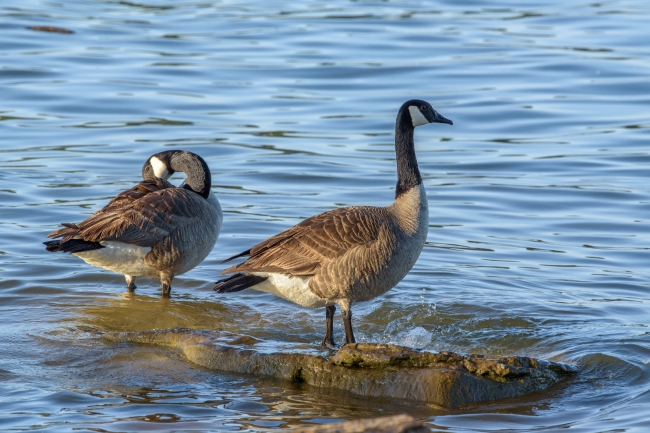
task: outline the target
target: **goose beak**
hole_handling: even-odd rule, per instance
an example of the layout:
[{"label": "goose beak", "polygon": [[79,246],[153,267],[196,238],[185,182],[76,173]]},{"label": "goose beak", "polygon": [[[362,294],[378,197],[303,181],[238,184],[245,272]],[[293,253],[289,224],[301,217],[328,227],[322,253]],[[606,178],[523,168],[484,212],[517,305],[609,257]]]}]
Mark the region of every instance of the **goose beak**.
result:
[{"label": "goose beak", "polygon": [[434,118],[432,122],[433,123],[443,123],[451,125],[453,125],[453,122],[449,119],[448,119],[441,115],[436,111],[434,111]]}]

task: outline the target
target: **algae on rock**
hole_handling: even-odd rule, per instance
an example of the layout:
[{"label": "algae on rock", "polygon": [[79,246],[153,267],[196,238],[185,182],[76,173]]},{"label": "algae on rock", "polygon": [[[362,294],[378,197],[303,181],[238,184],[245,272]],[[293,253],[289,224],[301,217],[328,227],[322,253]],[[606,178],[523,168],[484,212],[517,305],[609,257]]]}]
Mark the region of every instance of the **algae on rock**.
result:
[{"label": "algae on rock", "polygon": [[189,361],[210,369],[259,376],[266,376],[307,383],[312,386],[339,389],[365,396],[400,398],[435,404],[442,407],[450,408],[478,402],[518,396],[543,389],[578,371],[577,367],[561,363],[516,356],[504,357],[491,357],[479,355],[463,355],[450,352],[430,353],[399,346],[380,344],[348,344],[328,359],[317,354],[276,351],[274,347],[252,337],[223,332],[175,329],[168,330],[104,334],[110,341],[161,345],[180,350]]}]

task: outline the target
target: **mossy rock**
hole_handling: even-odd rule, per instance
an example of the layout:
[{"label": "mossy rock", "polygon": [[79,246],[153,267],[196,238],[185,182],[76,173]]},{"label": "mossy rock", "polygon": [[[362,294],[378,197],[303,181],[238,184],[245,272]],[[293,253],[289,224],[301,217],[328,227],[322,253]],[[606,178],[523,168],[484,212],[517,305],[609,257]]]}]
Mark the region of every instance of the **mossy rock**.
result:
[{"label": "mossy rock", "polygon": [[286,350],[281,351],[273,350],[277,346],[251,337],[224,332],[176,329],[170,330],[105,334],[110,341],[161,345],[180,350],[188,360],[204,367],[221,371],[271,377],[306,383],[312,386],[339,389],[363,396],[399,398],[429,403],[448,408],[479,402],[520,396],[527,393],[541,390],[579,371],[577,367],[561,363],[516,356],[503,357],[476,355],[464,355],[451,352],[431,353],[400,346],[380,344],[350,344],[343,347],[334,355],[328,358],[317,354]]}]

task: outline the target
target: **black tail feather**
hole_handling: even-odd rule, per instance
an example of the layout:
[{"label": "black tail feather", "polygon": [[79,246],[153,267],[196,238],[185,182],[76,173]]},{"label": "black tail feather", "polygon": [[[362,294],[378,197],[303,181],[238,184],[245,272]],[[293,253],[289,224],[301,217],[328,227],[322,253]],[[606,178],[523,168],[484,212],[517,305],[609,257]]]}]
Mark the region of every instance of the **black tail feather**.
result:
[{"label": "black tail feather", "polygon": [[249,256],[251,252],[251,250],[250,249],[243,252],[228,258],[219,263],[222,263],[220,264],[226,263],[237,258],[242,257]]},{"label": "black tail feather", "polygon": [[214,290],[219,293],[228,293],[237,292],[253,286],[265,281],[268,277],[247,274],[241,273],[237,273],[230,277],[223,280],[218,281],[213,289]]},{"label": "black tail feather", "polygon": [[52,252],[62,252],[75,253],[94,250],[99,249],[104,247],[98,242],[85,241],[80,239],[71,239],[65,242],[58,240],[44,242],[42,243],[46,246],[46,250]]}]

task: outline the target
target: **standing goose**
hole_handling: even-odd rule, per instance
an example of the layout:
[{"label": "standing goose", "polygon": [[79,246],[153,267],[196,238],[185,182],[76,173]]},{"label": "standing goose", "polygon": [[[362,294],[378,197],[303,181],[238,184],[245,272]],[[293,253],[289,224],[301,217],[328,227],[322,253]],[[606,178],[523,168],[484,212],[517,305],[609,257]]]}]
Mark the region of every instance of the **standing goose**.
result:
[{"label": "standing goose", "polygon": [[395,138],[398,178],[395,201],[388,207],[355,206],[340,208],[311,217],[284,231],[225,261],[248,256],[244,263],[225,269],[222,274],[235,274],[216,283],[214,290],[220,293],[236,292],[248,288],[269,292],[305,307],[326,307],[326,331],[321,346],[335,348],[333,337],[333,317],[337,303],[341,309],[346,335],[346,343],[354,343],[350,308],[352,303],[370,300],[390,290],[405,276],[417,260],[424,245],[428,230],[428,204],[414,150],[414,128],[429,123],[454,123],[435,111],[429,103],[421,100],[410,100],[403,104],[397,115]]},{"label": "standing goose", "polygon": [[[128,292],[134,292],[136,275],[160,279],[162,296],[169,297],[173,278],[194,268],[210,253],[218,237],[222,222],[222,211],[219,203],[211,188],[211,176],[207,163],[199,156],[189,151],[171,150],[152,155],[145,163],[142,170],[143,181],[134,187],[119,194],[100,210],[81,223],[63,223],[64,228],[50,233],[48,237],[62,239],[44,242],[47,251],[59,251],[72,253],[89,264],[125,275]],[[166,181],[174,172],[183,172],[188,176],[179,188]]]}]

